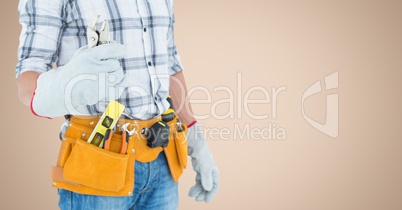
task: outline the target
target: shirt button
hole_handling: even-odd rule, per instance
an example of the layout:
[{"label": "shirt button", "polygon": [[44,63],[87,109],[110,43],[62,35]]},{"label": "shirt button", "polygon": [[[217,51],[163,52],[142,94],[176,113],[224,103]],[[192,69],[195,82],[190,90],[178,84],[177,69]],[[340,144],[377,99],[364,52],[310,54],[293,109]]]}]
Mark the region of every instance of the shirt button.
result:
[{"label": "shirt button", "polygon": [[146,28],[143,29],[145,33],[147,30]]},{"label": "shirt button", "polygon": [[148,66],[152,66],[152,62],[148,62]]}]

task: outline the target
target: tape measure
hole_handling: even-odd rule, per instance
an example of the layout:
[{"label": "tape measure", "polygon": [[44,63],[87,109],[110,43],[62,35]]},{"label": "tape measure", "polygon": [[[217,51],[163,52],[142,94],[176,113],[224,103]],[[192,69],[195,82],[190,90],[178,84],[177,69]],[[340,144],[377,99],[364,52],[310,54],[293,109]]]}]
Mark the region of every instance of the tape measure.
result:
[{"label": "tape measure", "polygon": [[175,115],[174,109],[173,108],[173,104],[170,94],[169,94],[167,98],[168,103],[169,101],[169,106],[168,110],[165,111],[162,115],[162,121],[167,122],[168,122],[174,119]]}]

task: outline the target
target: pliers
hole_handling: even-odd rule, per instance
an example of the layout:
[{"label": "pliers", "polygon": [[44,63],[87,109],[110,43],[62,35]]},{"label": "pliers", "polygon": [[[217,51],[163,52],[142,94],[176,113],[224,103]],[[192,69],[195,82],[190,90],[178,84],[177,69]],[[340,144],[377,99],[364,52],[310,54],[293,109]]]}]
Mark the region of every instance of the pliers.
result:
[{"label": "pliers", "polygon": [[107,20],[105,19],[102,24],[102,26],[99,31],[97,28],[98,22],[100,16],[99,15],[94,18],[94,20],[88,25],[87,30],[87,34],[88,48],[91,48],[102,44],[109,43],[109,25]]},{"label": "pliers", "polygon": [[[129,124],[128,122],[121,127],[122,133],[122,140],[121,144],[122,144],[120,151],[120,154],[126,154],[129,140],[129,138],[132,134],[127,128]],[[113,129],[108,129],[105,135],[104,148],[106,150],[110,150],[110,146],[113,133]]]}]

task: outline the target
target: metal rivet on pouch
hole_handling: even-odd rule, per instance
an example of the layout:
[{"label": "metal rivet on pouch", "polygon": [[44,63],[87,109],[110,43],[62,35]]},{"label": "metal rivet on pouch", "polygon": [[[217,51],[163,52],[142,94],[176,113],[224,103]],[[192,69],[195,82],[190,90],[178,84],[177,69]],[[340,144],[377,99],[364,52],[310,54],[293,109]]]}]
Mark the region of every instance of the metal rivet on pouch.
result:
[{"label": "metal rivet on pouch", "polygon": [[82,135],[84,138],[86,136],[86,132],[83,132]]},{"label": "metal rivet on pouch", "polygon": [[72,126],[71,122],[70,124],[69,122],[69,126]]},{"label": "metal rivet on pouch", "polygon": [[90,125],[93,125],[95,123],[92,121],[91,120]]},{"label": "metal rivet on pouch", "polygon": [[53,182],[52,185],[55,186],[56,184],[56,182]]},{"label": "metal rivet on pouch", "polygon": [[135,153],[135,149],[132,149],[132,153]]},{"label": "metal rivet on pouch", "polygon": [[132,194],[132,192],[127,192],[129,193],[127,194],[131,196]]}]

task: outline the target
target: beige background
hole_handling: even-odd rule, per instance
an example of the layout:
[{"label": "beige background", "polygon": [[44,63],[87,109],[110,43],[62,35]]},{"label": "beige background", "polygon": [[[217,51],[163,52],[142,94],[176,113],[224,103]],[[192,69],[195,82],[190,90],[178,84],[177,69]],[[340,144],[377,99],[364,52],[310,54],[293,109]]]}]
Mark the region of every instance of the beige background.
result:
[{"label": "beige background", "polygon": [[[176,40],[185,68],[188,83],[190,87],[203,86],[210,90],[222,85],[233,89],[237,100],[236,83],[237,72],[242,72],[243,94],[249,88],[257,85],[267,88],[286,86],[287,90],[279,95],[277,118],[272,119],[271,104],[250,105],[254,114],[271,114],[268,120],[254,120],[243,113],[242,118],[237,113],[233,119],[218,120],[211,117],[200,121],[207,128],[226,128],[234,130],[234,124],[241,126],[249,124],[251,128],[262,128],[273,122],[286,130],[286,140],[258,140],[250,138],[234,140],[208,140],[221,173],[221,186],[219,195],[209,204],[198,203],[187,197],[187,192],[193,182],[194,174],[190,168],[181,179],[180,190],[180,209],[251,209],[255,210],[276,209],[309,210],[402,209],[402,131],[400,127],[402,116],[401,84],[402,52],[402,1],[383,0],[313,1],[284,1],[252,0],[246,1],[214,0],[192,1],[176,0]],[[59,145],[58,132],[62,119],[47,120],[35,117],[18,100],[14,76],[20,27],[18,23],[17,1],[2,2],[1,13],[1,62],[2,66],[1,89],[1,139],[0,150],[1,185],[0,209],[57,209],[58,196],[48,177],[49,166],[55,163]],[[339,93],[339,137],[335,140],[316,130],[305,121],[301,113],[301,97],[306,88],[315,82],[336,71],[339,71],[339,88],[328,93]],[[313,96],[305,103],[307,115],[321,122],[325,122],[325,92]],[[196,114],[209,113],[212,105],[195,105]],[[212,92],[212,102],[228,95],[221,92]],[[228,110],[228,104],[218,106],[217,112],[225,114]],[[201,99],[206,97],[199,93],[193,95],[193,99]],[[259,92],[252,96],[258,99],[264,98]]]}]

